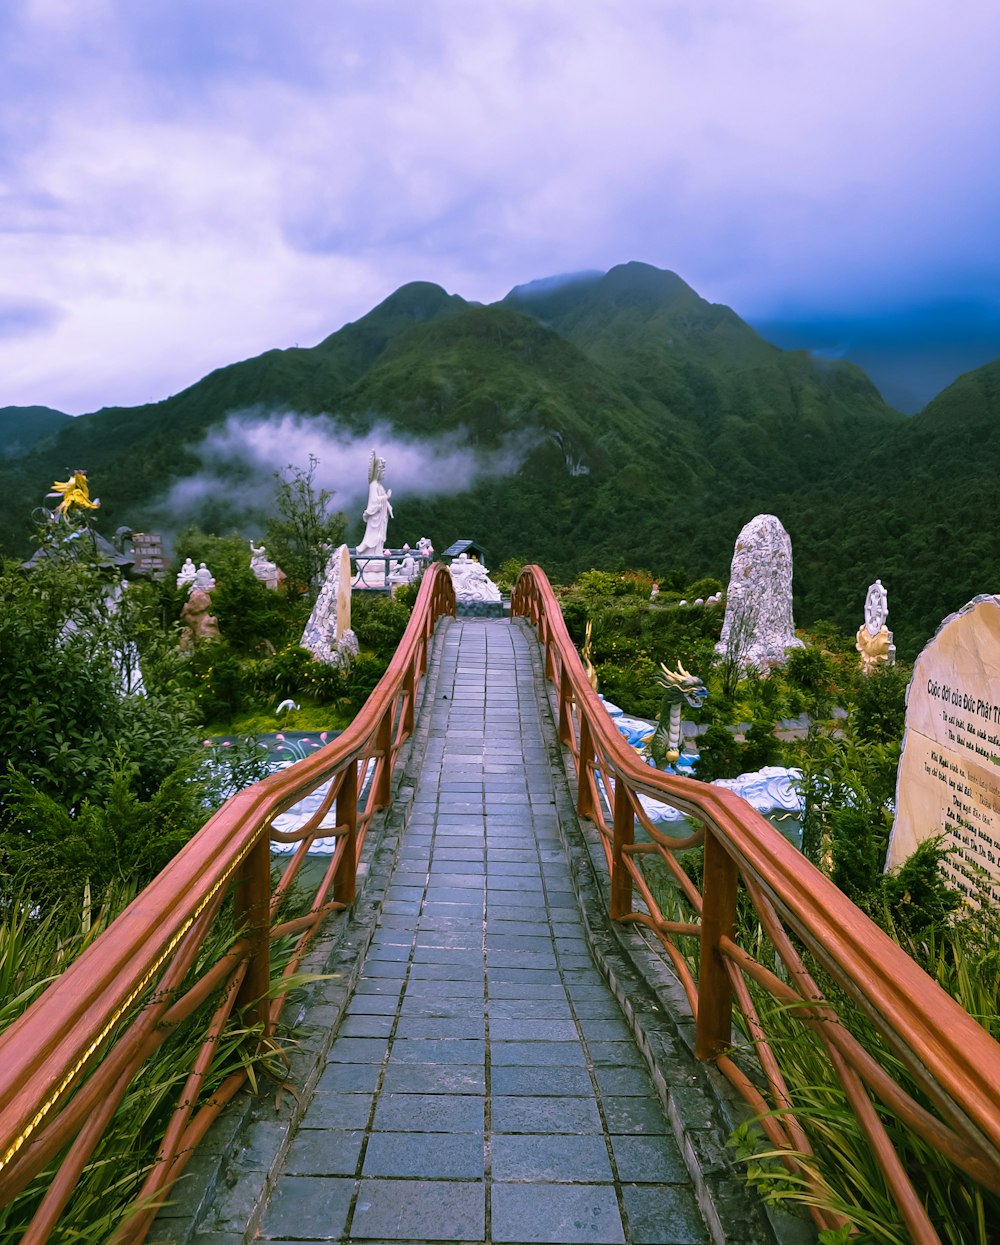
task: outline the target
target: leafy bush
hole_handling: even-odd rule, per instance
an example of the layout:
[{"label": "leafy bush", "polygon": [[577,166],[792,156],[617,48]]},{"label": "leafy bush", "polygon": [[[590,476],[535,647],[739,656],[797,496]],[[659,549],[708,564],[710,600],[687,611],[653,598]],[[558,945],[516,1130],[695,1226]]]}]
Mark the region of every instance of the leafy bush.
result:
[{"label": "leafy bush", "polygon": [[347,518],[340,512],[330,512],[332,492],[315,486],[314,477],[320,460],[310,453],[307,469],[288,465],[287,474],[276,471],[274,504],[277,512],[267,525],[266,544],[270,556],[284,572],[292,586],[306,590],[313,596],[323,576],[330,552],[343,543]]},{"label": "leafy bush", "polygon": [[859,675],[856,687],[852,719],[852,727],[860,739],[873,743],[885,743],[901,740],[905,722],[905,702],[910,673],[909,668],[900,666],[884,666],[867,676]]},{"label": "leafy bush", "polygon": [[781,743],[774,734],[773,727],[764,722],[754,722],[745,733],[745,740],[740,759],[741,772],[754,772],[766,766],[781,765],[783,758],[783,751]]},{"label": "leafy bush", "polygon": [[521,559],[513,558],[507,558],[492,573],[492,579],[502,591],[510,592],[525,564]]},{"label": "leafy bush", "polygon": [[689,602],[699,599],[705,599],[723,591],[723,584],[718,579],[711,577],[703,577],[689,584],[681,593],[681,597]]},{"label": "leafy bush", "polygon": [[699,756],[693,767],[694,773],[697,778],[707,782],[720,778],[734,778],[742,772],[742,761],[743,749],[730,730],[721,725],[715,724],[708,727],[697,739]]},{"label": "leafy bush", "polygon": [[351,616],[351,625],[362,645],[383,656],[391,656],[395,651],[408,623],[411,611],[404,602],[396,598],[373,592],[359,592],[352,595]]},{"label": "leafy bush", "polygon": [[581,573],[577,576],[576,588],[587,597],[622,596],[638,596],[648,601],[653,582],[653,576],[645,571],[626,571],[618,573],[593,569]]},{"label": "leafy bush", "polygon": [[[0,577],[0,701],[13,711],[0,716],[0,747],[6,763],[44,794],[74,812],[104,789],[118,757],[131,768],[138,797],[146,799],[196,747],[194,698],[178,680],[166,695],[157,691],[145,696],[123,693],[122,653],[131,642],[129,612],[116,608],[108,593],[114,582],[88,561],[56,557],[47,560],[29,575],[10,567]],[[0,822],[7,818],[6,783],[0,778]]]},{"label": "leafy bush", "polygon": [[920,937],[930,928],[945,928],[962,901],[962,893],[948,884],[940,867],[948,854],[941,836],[922,841],[903,865],[882,877],[881,896],[895,930],[912,937]]},{"label": "leafy bush", "polygon": [[18,881],[33,895],[51,902],[61,896],[83,896],[85,884],[99,900],[111,886],[126,883],[140,888],[152,880],[203,823],[208,814],[204,791],[194,779],[199,757],[174,770],[147,799],[137,793],[136,775],[128,763],[117,757],[102,788],[95,789],[73,814],[65,805],[36,788],[24,775],[10,770],[5,801],[8,816],[0,840],[9,886]]},{"label": "leafy bush", "polygon": [[216,618],[221,636],[236,652],[247,655],[256,654],[281,646],[290,631],[300,630],[305,621],[297,601],[267,588],[246,569],[219,579],[212,596],[212,612]]}]

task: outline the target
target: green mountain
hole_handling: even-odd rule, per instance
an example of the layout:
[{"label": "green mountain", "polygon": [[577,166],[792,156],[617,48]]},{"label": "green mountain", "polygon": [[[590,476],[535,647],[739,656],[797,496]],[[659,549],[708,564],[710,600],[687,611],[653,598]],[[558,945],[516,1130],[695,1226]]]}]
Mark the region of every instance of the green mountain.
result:
[{"label": "green mountain", "polygon": [[744,495],[749,484],[764,483],[769,489],[777,474],[785,481],[807,481],[837,461],[847,443],[870,445],[900,421],[865,375],[851,364],[819,362],[805,351],[785,352],[763,340],[728,307],[706,302],[676,274],[632,262],[613,269],[602,277],[576,281],[549,293],[511,293],[505,301],[546,323],[619,379],[626,391],[638,401],[656,402],[689,425],[710,468],[716,488],[727,498]]},{"label": "green mountain", "polygon": [[277,350],[219,369],[170,399],[143,407],[106,409],[72,420],[61,416],[16,458],[0,463],[0,525],[8,552],[25,552],[29,514],[67,465],[85,467],[102,502],[102,526],[149,526],[152,505],[176,481],[200,470],[199,441],[235,413],[254,418],[294,411],[358,437],[387,424],[405,439],[461,448],[506,465],[463,491],[418,497],[396,490],[395,543],[429,534],[439,549],[461,534],[484,542],[493,561],[512,555],[541,562],[556,578],[590,565],[628,565],[726,575],[736,533],[756,512],[778,513],[793,539],[798,621],[827,617],[855,630],[869,581],[881,576],[889,591],[900,652],[914,650],[944,615],[993,585],[988,578],[1000,559],[992,518],[1000,468],[1000,362],[961,378],[909,422],[886,405],[864,373],[849,364],[820,362],[804,351],[783,351],[765,341],[728,308],[706,302],[674,273],[628,263],[609,271],[523,285],[493,306],[474,305],[429,283],[407,284],[362,318],[308,349]]},{"label": "green mountain", "polygon": [[45,406],[0,406],[0,460],[22,457],[39,442],[61,430],[72,417],[64,413]]}]

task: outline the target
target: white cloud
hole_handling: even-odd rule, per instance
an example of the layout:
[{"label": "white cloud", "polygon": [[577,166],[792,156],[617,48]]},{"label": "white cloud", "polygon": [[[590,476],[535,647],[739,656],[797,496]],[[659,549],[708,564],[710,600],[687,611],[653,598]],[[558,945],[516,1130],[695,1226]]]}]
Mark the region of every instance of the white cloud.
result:
[{"label": "white cloud", "polygon": [[479,477],[512,474],[535,443],[528,437],[512,437],[494,451],[473,450],[458,433],[440,441],[412,441],[381,420],[362,436],[350,432],[331,416],[308,416],[293,412],[255,409],[231,413],[220,426],[212,428],[196,450],[202,465],[199,471],[174,483],[165,495],[150,507],[158,524],[171,533],[223,511],[230,522],[263,528],[274,495],[276,470],[291,478],[294,470],[308,471],[312,457],[317,460],[313,485],[331,492],[333,509],[342,510],[357,525],[367,500],[369,460],[373,448],[387,462],[385,482],[397,502],[408,497],[458,493],[470,488]]}]

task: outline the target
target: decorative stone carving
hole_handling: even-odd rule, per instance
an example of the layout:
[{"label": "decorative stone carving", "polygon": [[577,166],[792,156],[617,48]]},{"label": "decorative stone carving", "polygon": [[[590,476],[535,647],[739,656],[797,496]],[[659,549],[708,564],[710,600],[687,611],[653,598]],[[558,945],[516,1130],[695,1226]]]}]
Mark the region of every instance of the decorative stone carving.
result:
[{"label": "decorative stone carving", "polygon": [[724,621],[717,651],[736,661],[742,670],[754,667],[763,672],[786,661],[786,649],[804,646],[795,636],[792,609],[792,559],[791,542],[781,522],[773,515],[757,515],[740,532],[734,548]]},{"label": "decorative stone carving", "polygon": [[196,645],[216,640],[220,637],[216,619],[211,613],[211,598],[208,592],[195,586],[191,589],[188,599],[181,612],[181,620],[184,625],[179,638],[179,648],[185,652],[191,652]]},{"label": "decorative stone carving", "polygon": [[188,586],[189,588],[194,584],[197,574],[197,570],[190,556],[185,561],[176,578],[176,586],[178,589]]},{"label": "decorative stone carving", "polygon": [[[346,578],[348,595],[350,590],[350,559],[346,546],[341,546],[328,558],[323,584],[301,639],[301,646],[309,651],[316,661],[344,666],[358,653],[358,643],[355,634],[342,626],[338,627],[339,605],[341,598],[341,578]],[[349,624],[349,604],[347,611]]]},{"label": "decorative stone carving", "polygon": [[432,558],[434,551],[432,543],[428,537],[423,537],[418,540],[417,545],[418,551],[422,557],[428,560]]},{"label": "decorative stone carving", "polygon": [[256,546],[251,538],[250,544],[251,554],[250,570],[252,574],[269,589],[273,591],[278,589],[280,573],[276,564],[267,558],[266,547],[262,545]]},{"label": "decorative stone carving", "polygon": [[487,567],[463,553],[451,561],[449,568],[455,588],[457,603],[476,602],[500,603],[502,599],[500,590],[489,577]]},{"label": "decorative stone carving", "polygon": [[865,621],[859,629],[856,638],[856,647],[861,656],[862,673],[870,674],[882,665],[893,664],[895,655],[892,632],[886,626],[888,607],[887,592],[879,579],[868,588],[865,605]]}]

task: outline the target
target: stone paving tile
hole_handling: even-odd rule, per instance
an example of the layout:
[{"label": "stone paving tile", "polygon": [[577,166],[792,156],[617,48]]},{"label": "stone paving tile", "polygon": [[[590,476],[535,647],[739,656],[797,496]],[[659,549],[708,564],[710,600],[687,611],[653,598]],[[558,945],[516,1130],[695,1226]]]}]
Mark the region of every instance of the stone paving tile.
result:
[{"label": "stone paving tile", "polygon": [[496,1065],[535,1067],[546,1066],[585,1066],[587,1062],[583,1047],[580,1043],[539,1041],[530,1043],[520,1042],[491,1042],[491,1062]]},{"label": "stone paving tile", "polygon": [[363,1179],[360,1184],[351,1230],[351,1240],[483,1242],[485,1234],[485,1186],[480,1183],[433,1180],[402,1181],[387,1179]]},{"label": "stone paving tile", "polygon": [[393,1177],[482,1180],[484,1176],[484,1146],[482,1133],[385,1133],[372,1134],[367,1146],[362,1174],[367,1177]]},{"label": "stone paving tile", "polygon": [[379,1096],[372,1127],[378,1131],[435,1132],[482,1132],[484,1125],[484,1098],[471,1095],[405,1093],[382,1092]]},{"label": "stone paving tile", "polygon": [[292,1141],[284,1167],[285,1172],[291,1175],[339,1176],[353,1176],[356,1171],[365,1134],[362,1129],[349,1130],[315,1129],[301,1129]]},{"label": "stone paving tile", "polygon": [[622,1136],[612,1136],[611,1142],[620,1181],[630,1183],[687,1183],[688,1173],[679,1150],[673,1140],[659,1136],[626,1135]]},{"label": "stone paving tile", "polygon": [[492,1176],[495,1181],[558,1182],[612,1182],[613,1176],[604,1135],[494,1135],[491,1144]]},{"label": "stone paving tile", "polygon": [[686,1188],[676,1185],[626,1186],[622,1190],[623,1200],[628,1221],[630,1239],[637,1245],[706,1245],[709,1239],[692,1193]]},{"label": "stone paving tile", "polygon": [[484,1095],[486,1091],[486,1068],[475,1065],[437,1064],[391,1064],[385,1069],[383,1081],[383,1093],[436,1093]]},{"label": "stone paving tile", "polygon": [[494,1065],[491,1070],[491,1087],[494,1094],[509,1096],[516,1095],[539,1096],[567,1096],[589,1098],[594,1095],[589,1071],[584,1067],[564,1067],[540,1066],[534,1067]]},{"label": "stone paving tile", "polygon": [[520,1184],[496,1183],[492,1190],[492,1240],[496,1242],[536,1242],[554,1245],[624,1245],[625,1239],[615,1189],[611,1184],[563,1185],[551,1183]]},{"label": "stone paving tile", "polygon": [[351,1179],[285,1175],[280,1181],[262,1219],[261,1234],[265,1239],[279,1237],[303,1240],[342,1240],[355,1184]]},{"label": "stone paving tile", "polygon": [[494,1132],[559,1134],[590,1133],[603,1134],[603,1128],[596,1101],[591,1098],[556,1096],[535,1097],[529,1096],[504,1097],[494,1094],[492,1101],[492,1127]]}]

